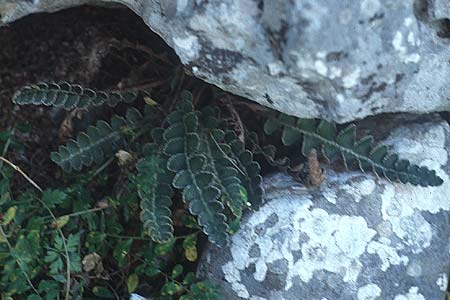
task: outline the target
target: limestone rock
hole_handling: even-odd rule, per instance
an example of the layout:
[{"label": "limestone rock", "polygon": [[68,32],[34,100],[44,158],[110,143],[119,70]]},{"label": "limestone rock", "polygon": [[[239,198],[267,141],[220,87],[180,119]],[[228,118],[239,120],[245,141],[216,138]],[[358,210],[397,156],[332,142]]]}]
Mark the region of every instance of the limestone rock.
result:
[{"label": "limestone rock", "polygon": [[450,110],[450,49],[448,45],[450,36],[450,7],[447,0],[302,0],[296,1],[274,0],[191,0],[16,0],[0,0],[0,24],[10,22],[28,14],[43,11],[54,11],[64,8],[89,3],[96,4],[119,3],[124,4],[134,11],[175,50],[183,63],[194,75],[231,92],[292,115],[303,117],[318,117],[343,122],[349,121],[384,112],[410,112],[419,113]]},{"label": "limestone rock", "polygon": [[327,170],[327,181],[317,189],[309,189],[292,180],[289,176],[278,174],[265,178],[266,203],[245,218],[239,231],[232,237],[228,249],[218,249],[211,245],[205,253],[198,273],[220,284],[224,289],[226,299],[276,300],[280,299],[337,300],[444,300],[450,266],[450,228],[449,223],[450,201],[450,164],[449,160],[450,138],[450,127],[445,121],[427,121],[419,123],[411,123],[404,127],[394,128],[386,140],[401,157],[434,169],[445,181],[443,185],[436,188],[425,188],[388,182],[370,175],[355,172],[341,173]]}]

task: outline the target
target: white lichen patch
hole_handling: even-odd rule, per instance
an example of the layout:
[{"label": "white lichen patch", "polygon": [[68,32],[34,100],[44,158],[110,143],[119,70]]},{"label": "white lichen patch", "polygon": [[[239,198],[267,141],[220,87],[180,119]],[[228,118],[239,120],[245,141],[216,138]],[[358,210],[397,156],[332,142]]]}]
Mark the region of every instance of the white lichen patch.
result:
[{"label": "white lichen patch", "polygon": [[407,245],[408,245],[413,253],[419,253],[429,246],[432,238],[432,230],[431,226],[417,210],[413,209],[407,201],[411,201],[411,197],[405,198],[401,198],[396,194],[394,185],[387,185],[381,197],[382,199],[382,215],[384,220],[388,220],[392,225],[392,231]]},{"label": "white lichen patch", "polygon": [[381,289],[375,284],[368,284],[364,286],[359,288],[357,292],[357,299],[360,300],[378,300],[381,295]]},{"label": "white lichen patch", "polygon": [[398,295],[393,299],[396,300],[426,300],[423,295],[418,292],[419,291],[418,287],[411,287],[408,292],[407,294],[402,295]]},{"label": "white lichen patch", "polygon": [[445,146],[446,138],[445,131],[442,126],[435,126],[430,129],[424,134],[420,136],[407,134],[409,132],[393,132],[395,138],[391,138],[386,141],[394,147],[393,151],[401,154],[401,157],[436,170],[439,176],[444,179],[444,183],[438,187],[412,187],[408,185],[394,184],[386,184],[381,195],[382,205],[381,211],[383,219],[387,220],[391,223],[393,232],[397,236],[402,239],[403,243],[409,247],[413,253],[419,253],[430,245],[433,234],[433,228],[425,219],[420,212],[438,213],[441,210],[450,210],[450,202],[446,191],[450,190],[450,182],[447,174],[441,167],[447,163],[448,156]]},{"label": "white lichen patch", "polygon": [[414,19],[410,17],[407,17],[406,19],[405,17],[404,24],[407,28],[408,27],[412,25],[414,21]]},{"label": "white lichen patch", "polygon": [[199,55],[200,47],[197,37],[193,35],[188,35],[190,36],[182,37],[174,37],[173,40],[175,49],[177,53],[178,53],[183,64],[187,64],[191,61],[197,59]]},{"label": "white lichen patch", "polygon": [[361,69],[358,67],[352,71],[342,78],[343,82],[343,86],[346,88],[351,88],[355,86],[358,82],[358,80],[360,77]]},{"label": "white lichen patch", "polygon": [[320,75],[325,76],[327,75],[328,69],[324,62],[320,60],[316,60],[314,65],[316,70]]},{"label": "white lichen patch", "polygon": [[333,65],[330,69],[329,75],[327,76],[331,79],[334,79],[340,77],[342,74],[342,69],[334,66]]},{"label": "white lichen patch", "polygon": [[236,293],[238,296],[243,298],[248,299],[250,295],[249,294],[246,287],[240,282],[241,280],[240,274],[238,270],[232,265],[234,264],[230,262],[222,266],[222,270],[225,275],[225,279],[230,283],[233,289]]},{"label": "white lichen patch", "polygon": [[[311,209],[313,203],[309,200],[294,198],[285,198],[265,206],[248,220],[244,229],[233,236],[233,242],[231,247],[232,261],[226,264],[224,271],[234,274],[236,270],[243,270],[251,264],[255,264],[254,279],[261,282],[265,279],[268,264],[280,259],[288,260],[288,268],[285,289],[287,290],[292,287],[294,279],[298,276],[302,281],[307,282],[312,279],[316,271],[324,270],[338,274],[347,282],[356,282],[362,267],[359,257],[366,251],[366,247],[377,232],[369,228],[363,217],[332,214],[328,214],[324,209]],[[276,212],[278,221],[274,226],[267,228],[264,234],[259,234],[253,229],[250,233],[249,228],[256,228],[259,224],[263,224],[268,217]],[[255,244],[262,251],[259,257],[250,257],[249,250]],[[237,288],[235,275],[225,277],[227,281]],[[297,251],[301,253],[301,258],[297,259],[292,254]],[[301,235],[309,237],[307,241],[301,240]],[[276,238],[283,230],[283,239]],[[236,269],[231,272],[231,267]]]},{"label": "white lichen patch", "polygon": [[345,191],[350,195],[352,195],[353,198],[356,203],[360,202],[364,197],[369,195],[372,194],[376,187],[375,181],[372,179],[368,178],[361,181],[351,181],[346,183],[341,186],[341,189]]},{"label": "white lichen patch", "polygon": [[367,252],[370,254],[376,254],[380,259],[382,263],[381,270],[385,272],[392,265],[399,265],[401,264],[406,265],[409,261],[408,257],[403,255],[399,255],[397,251],[403,249],[403,245],[399,245],[395,247],[391,246],[391,241],[386,238],[382,237],[375,241],[375,240],[370,242],[367,248]]},{"label": "white lichen patch", "polygon": [[448,279],[448,275],[445,273],[441,273],[436,282],[436,283],[441,291],[446,291],[447,289]]},{"label": "white lichen patch", "polygon": [[397,31],[394,36],[392,43],[393,48],[397,51],[400,57],[404,63],[417,63],[419,62],[421,58],[419,54],[417,53],[408,53],[408,48],[404,45],[403,40],[404,40],[403,35],[400,31]]},{"label": "white lichen patch", "polygon": [[327,186],[322,188],[321,189],[322,194],[327,201],[333,204],[336,204],[337,200],[337,195],[335,190]]}]

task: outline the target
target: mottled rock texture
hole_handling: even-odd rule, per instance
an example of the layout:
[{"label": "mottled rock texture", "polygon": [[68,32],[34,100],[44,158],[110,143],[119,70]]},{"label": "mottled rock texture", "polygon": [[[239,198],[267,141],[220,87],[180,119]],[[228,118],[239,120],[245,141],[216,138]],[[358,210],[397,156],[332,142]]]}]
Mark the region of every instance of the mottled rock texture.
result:
[{"label": "mottled rock texture", "polygon": [[87,3],[98,4],[123,3],[134,11],[174,49],[188,69],[195,75],[226,90],[289,114],[304,117],[318,117],[341,122],[349,121],[384,112],[426,112],[450,110],[450,19],[450,3],[445,0],[305,0],[292,1],[280,0],[106,0],[0,0],[0,22],[5,23],[34,12],[51,11]]},{"label": "mottled rock texture", "polygon": [[244,220],[241,228],[232,238],[228,249],[217,249],[212,245],[204,255],[199,273],[223,286],[227,299],[276,300],[280,299],[291,300],[305,299],[312,300],[444,300],[450,266],[450,228],[449,223],[450,201],[450,164],[449,159],[450,139],[450,129],[446,121],[423,121],[419,122],[410,121],[407,127],[391,127],[391,133],[386,140],[401,157],[434,169],[445,181],[442,186],[435,188],[424,188],[392,183],[359,173],[337,173],[328,169],[326,182],[318,188],[306,188],[285,175],[278,174],[265,178],[266,202],[261,208],[250,214]]}]

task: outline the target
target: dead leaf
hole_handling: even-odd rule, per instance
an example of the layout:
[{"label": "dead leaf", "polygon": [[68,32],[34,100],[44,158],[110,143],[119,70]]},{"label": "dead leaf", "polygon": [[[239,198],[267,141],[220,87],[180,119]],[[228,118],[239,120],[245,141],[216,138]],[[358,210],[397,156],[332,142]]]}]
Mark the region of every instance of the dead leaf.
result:
[{"label": "dead leaf", "polygon": [[79,109],[75,109],[68,114],[61,124],[58,135],[60,141],[64,142],[65,141],[73,136],[73,118],[78,117],[76,118],[81,119],[84,113],[84,110]]},{"label": "dead leaf", "polygon": [[322,169],[318,160],[317,153],[316,149],[312,149],[308,155],[307,159],[308,159],[309,172],[308,179],[308,183],[313,186],[320,186],[325,179],[325,173],[323,169]]},{"label": "dead leaf", "polygon": [[125,166],[129,164],[134,161],[133,155],[128,152],[123,150],[119,150],[115,155],[118,160],[119,167],[120,166]]},{"label": "dead leaf", "polygon": [[99,275],[104,271],[104,269],[101,258],[98,254],[94,252],[85,256],[82,261],[83,266],[83,270],[87,272],[95,271],[96,274]]}]

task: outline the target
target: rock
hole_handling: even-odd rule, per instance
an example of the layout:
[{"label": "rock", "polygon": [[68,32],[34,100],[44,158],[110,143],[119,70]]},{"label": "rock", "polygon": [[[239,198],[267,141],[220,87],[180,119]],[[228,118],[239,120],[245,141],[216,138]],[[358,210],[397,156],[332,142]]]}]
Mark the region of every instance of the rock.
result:
[{"label": "rock", "polygon": [[420,113],[450,110],[450,76],[450,48],[448,44],[450,36],[450,7],[447,0],[302,0],[296,1],[274,0],[209,0],[115,0],[20,0],[14,1],[0,0],[0,24],[9,22],[31,13],[56,10],[86,3],[99,4],[122,3],[140,15],[150,28],[161,36],[176,52],[187,69],[195,75],[228,91],[292,115],[311,118],[316,117],[345,122],[384,112],[409,112]]},{"label": "rock", "polygon": [[450,201],[450,163],[449,159],[450,139],[450,126],[438,119],[394,127],[386,140],[401,157],[434,169],[444,180],[444,184],[436,188],[425,188],[388,182],[370,175],[355,172],[337,173],[328,168],[326,182],[317,189],[308,189],[284,174],[276,174],[265,178],[266,202],[262,207],[244,218],[241,228],[231,239],[230,246],[225,249],[209,246],[202,259],[198,273],[224,287],[225,299],[233,300],[242,299],[261,300],[290,299],[327,300],[437,300],[444,299],[450,265],[450,228],[449,223]]}]

